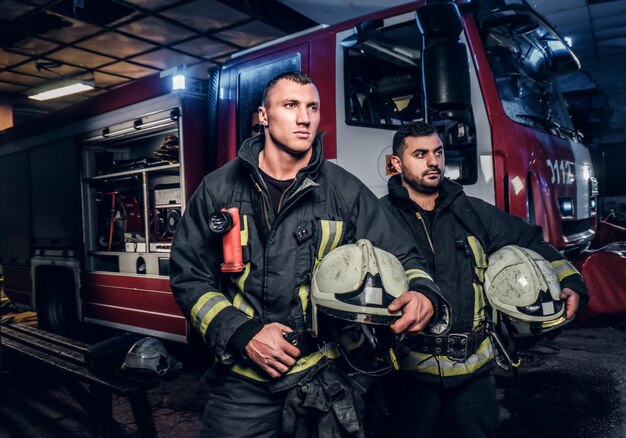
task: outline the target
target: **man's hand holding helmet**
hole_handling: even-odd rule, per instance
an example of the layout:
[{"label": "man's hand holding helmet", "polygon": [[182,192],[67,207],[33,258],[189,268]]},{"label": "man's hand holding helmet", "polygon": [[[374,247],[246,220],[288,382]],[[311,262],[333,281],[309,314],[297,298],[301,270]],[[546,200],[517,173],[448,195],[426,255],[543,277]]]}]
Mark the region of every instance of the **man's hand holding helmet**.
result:
[{"label": "man's hand holding helmet", "polygon": [[580,302],[580,295],[572,289],[568,288],[562,288],[560,295],[560,299],[565,301],[566,317],[568,320],[573,318],[579,306]]},{"label": "man's hand holding helmet", "polygon": [[400,334],[406,332],[413,334],[417,333],[424,329],[434,313],[434,308],[432,302],[424,295],[415,291],[406,291],[392,302],[388,307],[390,313],[402,312],[402,316],[390,325],[391,330],[396,334]]}]

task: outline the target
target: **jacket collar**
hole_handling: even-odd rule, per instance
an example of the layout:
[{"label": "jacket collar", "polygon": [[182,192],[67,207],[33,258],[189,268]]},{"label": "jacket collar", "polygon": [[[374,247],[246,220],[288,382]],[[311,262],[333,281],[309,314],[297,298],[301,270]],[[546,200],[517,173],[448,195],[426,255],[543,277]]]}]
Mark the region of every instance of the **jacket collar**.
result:
[{"label": "jacket collar", "polygon": [[[243,143],[238,153],[239,158],[243,160],[255,178],[258,174],[258,159],[260,151],[264,148],[265,135],[248,138]],[[298,172],[295,179],[301,180],[307,177],[314,179],[323,161],[323,154],[322,139],[323,133],[319,133],[316,137],[313,143],[312,155],[308,164]]]},{"label": "jacket collar", "polygon": [[[388,182],[388,188],[389,196],[393,202],[405,208],[410,208],[412,211],[419,207],[409,196],[408,190],[402,185],[402,180],[400,175],[393,175]],[[444,206],[449,204],[455,198],[463,192],[463,187],[459,184],[445,177],[444,180],[435,203],[437,211]]]}]

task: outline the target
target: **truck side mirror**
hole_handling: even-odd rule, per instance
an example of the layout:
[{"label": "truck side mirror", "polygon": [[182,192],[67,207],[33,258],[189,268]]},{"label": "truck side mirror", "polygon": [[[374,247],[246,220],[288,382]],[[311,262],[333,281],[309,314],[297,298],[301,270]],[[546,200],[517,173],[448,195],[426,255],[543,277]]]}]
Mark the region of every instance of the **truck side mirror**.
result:
[{"label": "truck side mirror", "polygon": [[422,62],[427,106],[436,111],[444,118],[463,121],[469,120],[470,116],[471,95],[468,58],[466,46],[459,38],[463,28],[459,11],[455,3],[451,1],[440,1],[432,3],[428,3],[422,7],[417,9],[417,22],[425,40]]}]

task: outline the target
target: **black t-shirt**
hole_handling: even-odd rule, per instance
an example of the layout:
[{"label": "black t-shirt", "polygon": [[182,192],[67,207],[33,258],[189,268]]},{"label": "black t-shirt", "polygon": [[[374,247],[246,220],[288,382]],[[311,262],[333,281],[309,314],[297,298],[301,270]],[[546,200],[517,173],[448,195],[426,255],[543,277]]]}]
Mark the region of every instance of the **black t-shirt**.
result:
[{"label": "black t-shirt", "polygon": [[442,185],[439,190],[439,194],[435,201],[435,207],[431,210],[419,209],[424,213],[423,215],[428,223],[429,233],[431,228],[432,224],[437,213],[440,209],[446,198],[446,192]]},{"label": "black t-shirt", "polygon": [[263,172],[259,167],[259,171],[262,177],[266,184],[273,209],[275,213],[278,211],[280,200],[283,194],[287,189],[293,182],[294,178],[286,180],[278,180]]},{"label": "black t-shirt", "polygon": [[438,209],[436,208],[432,210],[422,210],[422,211],[426,217],[426,218],[428,221],[429,225],[432,225],[433,221]]}]

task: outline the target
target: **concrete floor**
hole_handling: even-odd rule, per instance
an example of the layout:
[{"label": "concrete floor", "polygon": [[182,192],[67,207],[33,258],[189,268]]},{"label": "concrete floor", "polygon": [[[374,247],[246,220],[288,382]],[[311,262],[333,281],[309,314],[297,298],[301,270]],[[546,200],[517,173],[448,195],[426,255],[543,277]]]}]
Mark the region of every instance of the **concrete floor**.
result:
[{"label": "concrete floor", "polygon": [[[520,381],[510,386],[505,378],[499,380],[498,396],[501,402],[501,431],[499,436],[510,438],[522,437],[527,438],[559,437],[576,438],[626,438],[626,322],[601,327],[571,327],[554,341],[543,343],[533,348],[524,358]],[[90,419],[73,399],[44,374],[23,368],[18,371],[4,372],[0,381],[0,437],[93,437]],[[186,369],[178,379],[164,382],[149,392],[159,438],[177,438],[198,436],[206,388],[201,367],[193,366],[193,361],[187,360]],[[114,397],[114,416],[119,425],[116,435],[122,437],[136,436],[136,430],[129,404],[124,398]]]},{"label": "concrete floor", "polygon": [[546,342],[533,348],[524,361],[520,380],[516,385],[498,390],[501,403],[501,437],[518,437],[621,438],[626,437],[626,323],[621,322],[607,327],[572,328],[552,342]]}]

